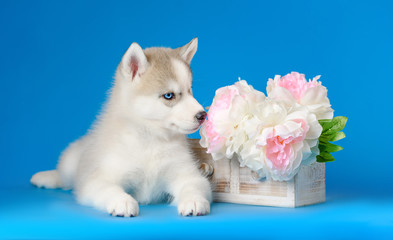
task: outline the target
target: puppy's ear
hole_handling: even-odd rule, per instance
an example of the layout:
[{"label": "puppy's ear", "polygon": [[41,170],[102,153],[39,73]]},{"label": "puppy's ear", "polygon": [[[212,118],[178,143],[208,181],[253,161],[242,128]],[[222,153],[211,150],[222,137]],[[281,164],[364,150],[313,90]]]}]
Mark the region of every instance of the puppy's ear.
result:
[{"label": "puppy's ear", "polygon": [[193,57],[197,50],[198,44],[198,38],[194,38],[187,44],[179,48],[175,49],[175,51],[177,51],[181,58],[189,64],[190,64],[191,61]]},{"label": "puppy's ear", "polygon": [[124,72],[128,75],[128,73],[131,77],[131,80],[133,80],[137,77],[138,77],[145,72],[148,66],[148,62],[146,57],[142,49],[138,44],[134,42],[130,46],[124,55],[121,62],[121,67]]}]

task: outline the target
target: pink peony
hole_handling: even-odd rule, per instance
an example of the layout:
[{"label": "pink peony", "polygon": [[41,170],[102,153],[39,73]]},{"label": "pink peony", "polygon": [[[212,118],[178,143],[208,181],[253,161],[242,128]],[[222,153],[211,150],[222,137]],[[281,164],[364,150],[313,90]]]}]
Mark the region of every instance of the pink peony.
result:
[{"label": "pink peony", "polygon": [[225,144],[227,139],[224,133],[218,133],[217,128],[217,124],[222,130],[227,116],[233,100],[239,93],[238,89],[233,86],[227,86],[221,88],[216,91],[216,94],[212,104],[209,109],[208,116],[206,120],[202,126],[200,131],[201,135],[201,145],[207,148],[207,152],[213,154],[213,157],[220,158],[224,157],[223,153],[225,150]]},{"label": "pink peony", "polygon": [[284,181],[290,180],[298,171],[303,160],[312,157],[315,162],[315,156],[311,156],[311,149],[317,145],[317,140],[322,130],[314,114],[310,114],[306,111],[295,111],[286,115],[285,105],[273,101],[267,102],[264,107],[266,112],[273,112],[272,109],[274,109],[278,112],[284,113],[271,115],[268,118],[264,117],[268,121],[268,125],[263,126],[260,133],[257,137],[257,146],[264,150],[264,165],[263,170],[267,178],[272,178],[273,180]]},{"label": "pink peony", "polygon": [[277,78],[278,84],[278,86],[282,87],[287,89],[297,101],[299,103],[301,102],[300,101],[303,97],[307,89],[312,88],[318,86],[318,82],[319,76],[315,77],[312,81],[307,82],[307,81],[304,74],[300,74],[297,72],[290,72],[292,73],[288,74],[281,78]]},{"label": "pink peony", "polygon": [[221,136],[215,131],[214,127],[214,123],[211,121],[206,121],[205,125],[204,126],[206,133],[206,138],[208,139],[209,143],[208,149],[207,152],[210,153],[218,152],[221,148],[225,146],[226,138]]},{"label": "pink peony", "polygon": [[304,120],[300,119],[294,119],[291,123],[299,123],[298,127],[299,127],[298,133],[293,136],[282,136],[278,135],[279,130],[276,130],[283,126],[275,126],[272,130],[271,134],[266,140],[267,144],[266,145],[266,158],[271,161],[275,168],[279,170],[285,170],[288,166],[293,158],[295,158],[295,153],[292,145],[303,141],[307,133],[309,128],[307,124]]}]

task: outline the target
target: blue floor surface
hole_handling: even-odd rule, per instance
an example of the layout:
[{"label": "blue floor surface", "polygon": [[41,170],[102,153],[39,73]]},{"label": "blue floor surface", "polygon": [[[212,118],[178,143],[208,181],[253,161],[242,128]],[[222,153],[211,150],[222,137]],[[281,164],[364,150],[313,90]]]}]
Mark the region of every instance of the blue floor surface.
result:
[{"label": "blue floor surface", "polygon": [[133,218],[125,218],[113,217],[89,207],[78,205],[70,191],[38,189],[31,186],[15,188],[0,188],[0,239],[170,239],[296,239],[300,238],[307,239],[393,239],[393,197],[380,197],[368,198],[351,195],[328,194],[327,203],[293,209],[220,203],[212,204],[211,215],[200,217],[182,217],[177,215],[176,207],[163,204],[143,206],[140,209],[140,216]]}]

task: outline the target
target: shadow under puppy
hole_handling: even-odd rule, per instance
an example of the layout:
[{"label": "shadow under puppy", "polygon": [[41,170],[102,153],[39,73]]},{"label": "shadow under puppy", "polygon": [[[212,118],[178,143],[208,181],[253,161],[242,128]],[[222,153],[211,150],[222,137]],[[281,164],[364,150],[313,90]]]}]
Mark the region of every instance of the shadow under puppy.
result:
[{"label": "shadow under puppy", "polygon": [[178,212],[182,215],[204,215],[209,213],[212,194],[209,182],[199,171],[187,144],[185,135],[195,132],[206,118],[206,113],[201,105],[194,98],[192,92],[192,73],[189,65],[197,49],[198,42],[196,37],[189,43],[177,49],[163,48],[148,48],[144,50],[136,43],[132,43],[117,68],[114,85],[102,112],[87,134],[69,145],[62,154],[55,170],[39,172],[32,177],[31,183],[39,187],[73,189],[78,201],[83,204],[92,206],[116,216],[130,217],[139,215],[138,202],[142,204],[162,201],[169,195],[172,202],[178,204]]}]

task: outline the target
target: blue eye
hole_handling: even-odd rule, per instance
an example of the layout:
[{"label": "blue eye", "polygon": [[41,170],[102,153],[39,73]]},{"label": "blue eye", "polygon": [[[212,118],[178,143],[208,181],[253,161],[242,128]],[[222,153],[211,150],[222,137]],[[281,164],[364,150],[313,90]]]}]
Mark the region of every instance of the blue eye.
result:
[{"label": "blue eye", "polygon": [[170,92],[171,93],[167,93],[162,96],[167,100],[170,100],[174,98],[175,94],[174,96],[174,93]]}]

